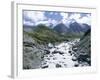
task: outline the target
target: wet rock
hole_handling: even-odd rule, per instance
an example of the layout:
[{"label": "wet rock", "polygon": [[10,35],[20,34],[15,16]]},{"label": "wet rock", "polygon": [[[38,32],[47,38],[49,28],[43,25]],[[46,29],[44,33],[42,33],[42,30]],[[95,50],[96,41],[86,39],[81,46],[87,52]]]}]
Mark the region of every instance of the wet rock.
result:
[{"label": "wet rock", "polygon": [[73,52],[72,54],[72,51],[68,51],[68,52],[72,57]]},{"label": "wet rock", "polygon": [[57,54],[55,53],[64,54],[63,52],[55,50],[55,51],[52,52],[52,54]]},{"label": "wet rock", "polygon": [[44,57],[44,55],[42,55],[41,58],[42,60]]},{"label": "wet rock", "polygon": [[49,57],[53,57],[51,54]]},{"label": "wet rock", "polygon": [[67,67],[67,64],[64,64],[65,67]]},{"label": "wet rock", "polygon": [[59,61],[59,63],[62,63],[62,61]]},{"label": "wet rock", "polygon": [[56,50],[51,53],[54,54],[59,53],[59,51],[56,51]]},{"label": "wet rock", "polygon": [[64,63],[63,61],[62,63]]},{"label": "wet rock", "polygon": [[72,56],[72,53],[69,54]]},{"label": "wet rock", "polygon": [[79,63],[80,61],[83,62],[87,62],[87,58],[90,56],[87,55],[79,55],[78,59]]},{"label": "wet rock", "polygon": [[81,62],[83,63],[80,64],[78,65],[83,67],[84,66],[88,66],[90,65],[86,62]]},{"label": "wet rock", "polygon": [[48,68],[48,65],[46,66],[41,67],[44,69],[44,68]]},{"label": "wet rock", "polygon": [[75,57],[73,57],[72,60],[75,61],[78,59]]},{"label": "wet rock", "polygon": [[29,47],[34,47],[36,45],[34,43],[30,42],[23,42],[24,46]]},{"label": "wet rock", "polygon": [[50,58],[47,58],[47,60],[50,60]]},{"label": "wet rock", "polygon": [[56,64],[56,68],[63,67],[59,64]]},{"label": "wet rock", "polygon": [[63,52],[59,52],[59,54],[65,54]]},{"label": "wet rock", "polygon": [[49,50],[45,50],[46,54],[49,54],[51,52]]},{"label": "wet rock", "polygon": [[53,60],[56,60],[58,58],[53,58]]},{"label": "wet rock", "polygon": [[73,51],[68,51],[68,53],[71,53]]},{"label": "wet rock", "polygon": [[62,58],[65,59],[67,58]]},{"label": "wet rock", "polygon": [[78,67],[80,65],[76,64],[75,63],[74,67]]},{"label": "wet rock", "polygon": [[42,65],[46,65],[46,62],[45,62],[43,63],[42,64]]},{"label": "wet rock", "polygon": [[72,50],[76,52],[78,50],[77,47],[73,47]]},{"label": "wet rock", "polygon": [[28,65],[22,68],[26,69],[28,69],[32,68]]},{"label": "wet rock", "polygon": [[48,46],[49,49],[53,48],[53,44],[49,43]]},{"label": "wet rock", "polygon": [[87,62],[91,67],[91,58],[87,58]]}]

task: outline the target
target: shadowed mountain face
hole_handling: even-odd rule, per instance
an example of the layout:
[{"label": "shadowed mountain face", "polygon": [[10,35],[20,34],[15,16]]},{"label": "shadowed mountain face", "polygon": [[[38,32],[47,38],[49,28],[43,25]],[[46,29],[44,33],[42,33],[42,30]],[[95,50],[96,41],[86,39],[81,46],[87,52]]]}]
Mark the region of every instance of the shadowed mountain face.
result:
[{"label": "shadowed mountain face", "polygon": [[87,24],[83,24],[83,30],[81,30],[85,32],[89,30],[90,30],[91,26]]},{"label": "shadowed mountain face", "polygon": [[86,24],[80,24],[76,22],[72,22],[74,23],[70,23],[68,28],[65,24],[61,23],[55,26],[54,29],[56,31],[59,33],[64,33],[62,34],[70,33],[74,34],[74,33],[78,34],[86,32],[89,28],[90,30],[90,26]]},{"label": "shadowed mountain face", "polygon": [[79,33],[83,30],[82,29],[81,25],[76,22],[73,23],[69,25],[70,27],[70,32],[75,33]]},{"label": "shadowed mountain face", "polygon": [[61,23],[57,25],[54,27],[54,30],[58,32],[59,33],[65,33],[69,32],[69,30],[65,24]]}]

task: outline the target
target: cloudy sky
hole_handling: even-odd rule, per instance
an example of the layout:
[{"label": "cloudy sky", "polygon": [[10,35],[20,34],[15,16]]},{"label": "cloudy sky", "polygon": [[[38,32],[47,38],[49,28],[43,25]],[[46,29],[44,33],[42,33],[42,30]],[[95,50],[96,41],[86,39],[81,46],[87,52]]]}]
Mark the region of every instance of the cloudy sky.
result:
[{"label": "cloudy sky", "polygon": [[91,24],[91,14],[87,13],[82,13],[68,12],[59,12],[45,11],[23,11],[23,23],[24,25],[28,25],[32,26],[40,24],[44,24],[48,26],[50,26],[52,24],[54,26],[60,23],[63,23],[67,25],[68,24],[73,20],[77,21],[79,23],[85,23],[89,25]]}]

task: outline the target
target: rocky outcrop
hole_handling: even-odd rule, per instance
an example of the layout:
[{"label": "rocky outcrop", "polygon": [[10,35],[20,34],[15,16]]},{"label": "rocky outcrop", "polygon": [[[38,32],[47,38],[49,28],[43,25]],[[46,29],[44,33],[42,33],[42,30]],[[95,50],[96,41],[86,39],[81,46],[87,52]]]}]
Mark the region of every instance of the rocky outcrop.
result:
[{"label": "rocky outcrop", "polygon": [[74,46],[73,47],[74,54],[78,61],[81,66],[90,66],[91,64],[91,37],[90,36],[91,30],[90,29],[88,30],[87,31],[80,40],[80,42]]},{"label": "rocky outcrop", "polygon": [[43,45],[40,45],[35,42],[32,38],[33,37],[28,36],[30,35],[24,34],[23,48],[23,69],[31,69],[40,68],[41,66],[41,64],[42,58],[45,52],[43,48]]}]

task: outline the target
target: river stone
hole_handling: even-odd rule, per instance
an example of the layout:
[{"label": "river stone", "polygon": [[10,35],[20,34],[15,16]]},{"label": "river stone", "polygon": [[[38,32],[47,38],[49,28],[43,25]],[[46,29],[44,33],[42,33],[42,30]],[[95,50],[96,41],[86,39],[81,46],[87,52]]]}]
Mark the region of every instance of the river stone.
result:
[{"label": "river stone", "polygon": [[76,52],[78,50],[77,47],[73,47],[72,50]]},{"label": "river stone", "polygon": [[53,58],[53,60],[56,60],[58,58]]},{"label": "river stone", "polygon": [[49,54],[51,52],[49,50],[45,50],[46,54]]},{"label": "river stone", "polygon": [[72,57],[72,60],[75,61],[78,59],[76,57]]},{"label": "river stone", "polygon": [[59,53],[59,51],[56,51],[56,50],[51,53],[54,54]]},{"label": "river stone", "polygon": [[56,64],[56,68],[63,67],[59,64]]},{"label": "river stone", "polygon": [[67,58],[62,58],[65,59]]},{"label": "river stone", "polygon": [[68,53],[71,53],[71,51],[68,51]]},{"label": "river stone", "polygon": [[47,60],[50,60],[50,58],[47,58]]},{"label": "river stone", "polygon": [[64,64],[65,67],[67,67],[67,64]]},{"label": "river stone", "polygon": [[59,55],[60,53],[61,55],[65,53],[59,51]]},{"label": "river stone", "polygon": [[48,65],[46,66],[41,67],[44,69],[44,68],[48,68]]},{"label": "river stone", "polygon": [[75,63],[74,67],[78,67],[80,65],[76,64]]}]

